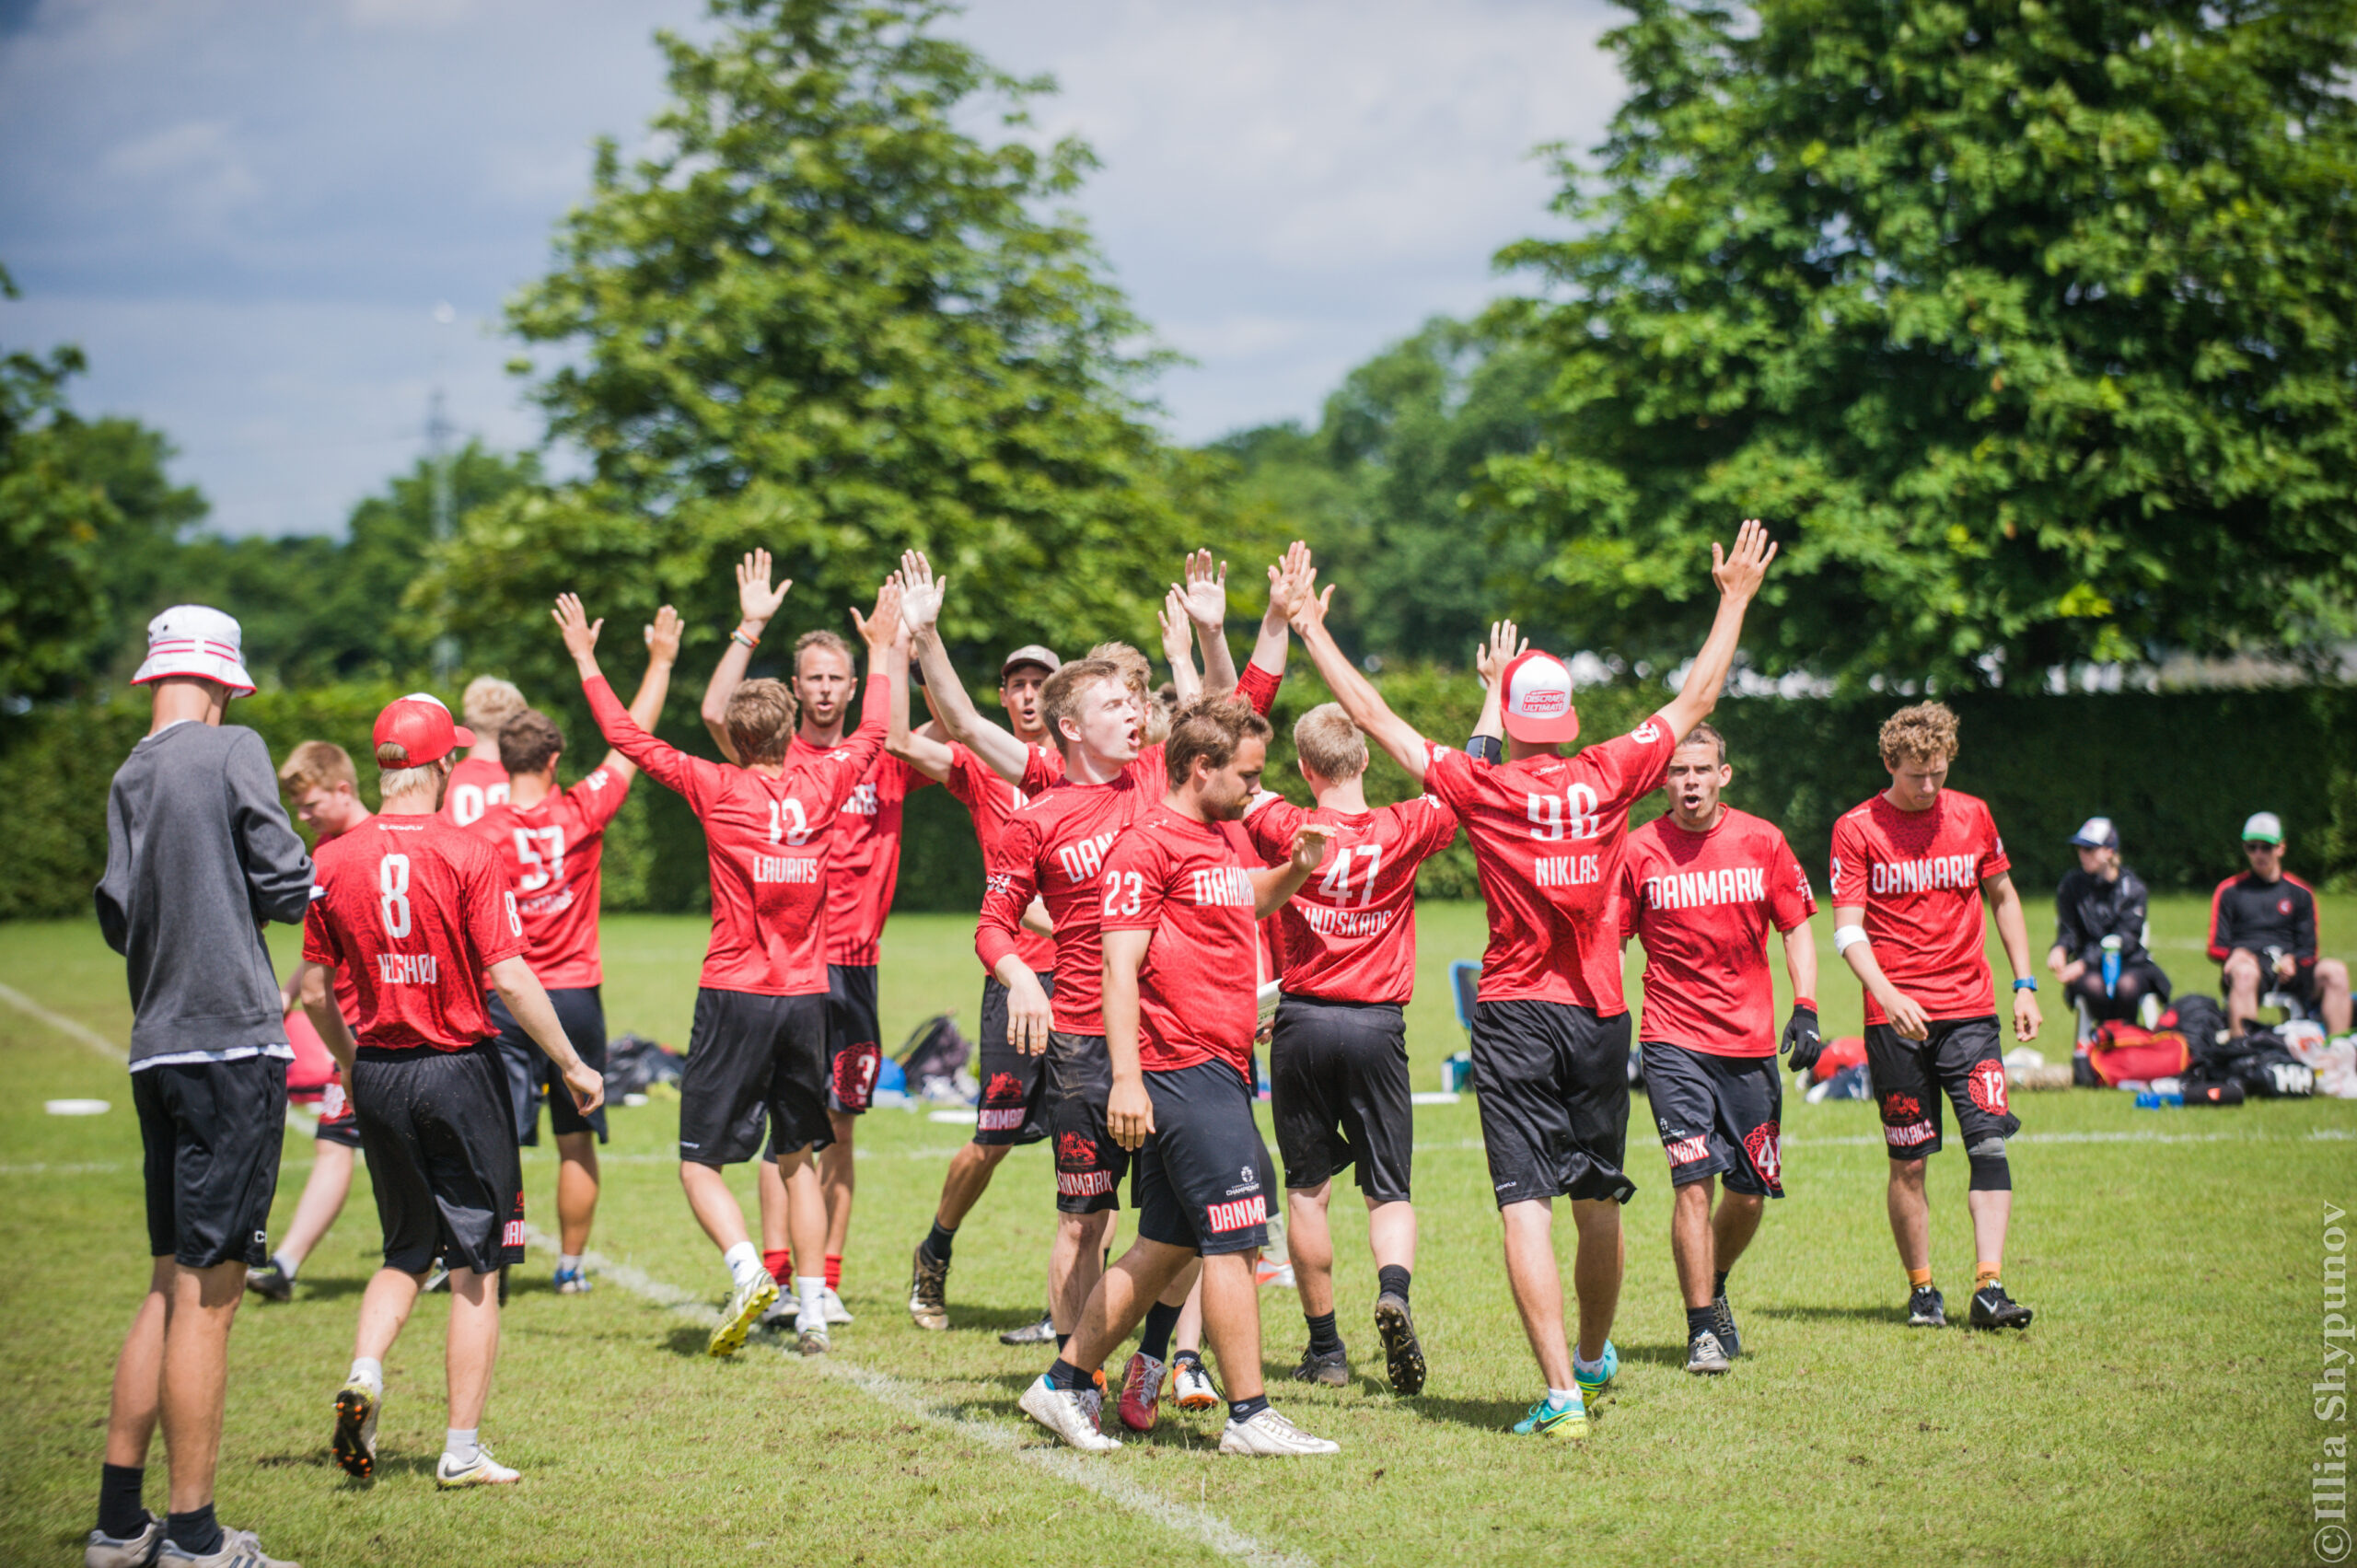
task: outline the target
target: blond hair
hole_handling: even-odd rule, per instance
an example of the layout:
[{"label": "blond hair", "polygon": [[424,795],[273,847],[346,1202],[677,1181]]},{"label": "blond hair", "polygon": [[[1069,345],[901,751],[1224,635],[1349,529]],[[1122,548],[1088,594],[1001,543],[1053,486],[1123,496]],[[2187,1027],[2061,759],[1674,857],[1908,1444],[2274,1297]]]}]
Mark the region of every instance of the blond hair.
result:
[{"label": "blond hair", "polygon": [[1100,682],[1110,682],[1128,688],[1123,670],[1113,660],[1092,656],[1062,665],[1043,684],[1040,697],[1041,714],[1051,740],[1062,749],[1068,749],[1072,743],[1062,729],[1062,721],[1067,717],[1076,719],[1084,689]]},{"label": "blond hair", "polygon": [[1301,767],[1329,782],[1341,783],[1363,775],[1370,761],[1364,736],[1338,703],[1329,702],[1311,708],[1295,723],[1294,741]]},{"label": "blond hair", "polygon": [[378,784],[380,803],[411,793],[439,790],[450,769],[451,760],[448,755],[433,762],[412,767],[403,765],[408,749],[398,742],[389,742],[376,747],[376,756],[380,769]]},{"label": "blond hair", "polygon": [[766,678],[743,681],[727,699],[723,724],[740,765],[775,763],[783,759],[798,721],[798,704],[790,688],[784,681]]},{"label": "blond hair", "polygon": [[299,796],[314,788],[331,789],[340,784],[357,791],[356,769],[348,753],[340,746],[322,740],[306,740],[294,748],[278,772],[278,778],[290,794]]},{"label": "blond hair", "polygon": [[1144,654],[1131,645],[1118,642],[1098,644],[1090,649],[1087,656],[1089,660],[1106,662],[1115,666],[1120,677],[1134,694],[1144,698],[1151,686],[1151,664]]},{"label": "blond hair", "polygon": [[1879,736],[1880,755],[1885,767],[1894,769],[1907,762],[1941,763],[1952,761],[1959,750],[1958,732],[1961,724],[1956,714],[1942,703],[1927,701],[1900,709],[1883,724]]},{"label": "blond hair", "polygon": [[795,641],[793,650],[793,668],[797,679],[801,671],[803,654],[814,647],[825,648],[842,656],[856,673],[856,665],[850,644],[837,633],[827,629],[814,629],[801,634]]},{"label": "blond hair", "polygon": [[493,739],[508,719],[524,711],[528,705],[518,687],[503,678],[486,675],[474,678],[464,690],[461,705],[463,725],[477,733],[477,741]]}]

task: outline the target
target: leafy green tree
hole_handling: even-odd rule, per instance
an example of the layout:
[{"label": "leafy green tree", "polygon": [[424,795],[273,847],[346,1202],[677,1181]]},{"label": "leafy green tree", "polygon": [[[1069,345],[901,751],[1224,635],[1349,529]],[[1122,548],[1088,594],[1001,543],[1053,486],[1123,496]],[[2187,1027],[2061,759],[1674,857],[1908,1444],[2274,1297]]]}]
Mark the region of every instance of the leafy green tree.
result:
[{"label": "leafy green tree", "polygon": [[1768,665],[1956,684],[2027,675],[2070,660],[2133,660],[2162,645],[2318,652],[2348,633],[2357,593],[2357,107],[2345,89],[2357,57],[2357,0],[1766,0],[1743,13],[1681,0],[1631,0],[1631,20],[1607,36],[1632,88],[1590,166],[1565,160],[1559,208],[1577,238],[1515,244],[1501,259],[1540,273],[1547,296],[1505,307],[1494,320],[1546,352],[1555,371],[1545,445],[1492,463],[1490,496],[1552,547],[1534,596],[1634,656],[1676,655],[1711,612],[1700,563],[1742,516],[1765,516],[1789,541],[1747,644]]},{"label": "leafy green tree", "polygon": [[[926,547],[955,587],[945,631],[955,640],[1148,633],[1151,604],[1218,502],[1217,465],[1159,440],[1142,388],[1161,356],[1134,348],[1143,332],[1076,216],[1045,210],[1074,192],[1094,158],[1079,141],[1028,139],[1023,104],[1051,84],[1011,77],[932,28],[949,7],[922,0],[713,0],[719,30],[708,45],[661,34],[672,101],[653,122],[660,150],[626,168],[610,142],[599,147],[590,198],[562,224],[555,269],[511,303],[511,330],[553,352],[535,390],[552,438],[586,453],[588,475],[473,512],[423,592],[478,656],[563,673],[544,607],[563,587],[623,622],[672,598],[710,642],[733,618],[727,563],[754,544],[771,548],[797,586],[787,613],[837,627],[909,546]],[[1003,134],[974,134],[995,104]]]}]

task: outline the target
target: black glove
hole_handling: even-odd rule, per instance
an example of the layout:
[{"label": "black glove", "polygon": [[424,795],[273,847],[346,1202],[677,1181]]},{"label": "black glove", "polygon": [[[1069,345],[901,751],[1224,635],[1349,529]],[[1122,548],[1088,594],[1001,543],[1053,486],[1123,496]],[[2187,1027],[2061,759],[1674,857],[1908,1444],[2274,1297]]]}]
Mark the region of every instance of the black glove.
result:
[{"label": "black glove", "polygon": [[1823,1042],[1820,1036],[1817,1013],[1811,1008],[1795,1005],[1783,1030],[1779,1048],[1780,1053],[1789,1053],[1790,1066],[1794,1072],[1806,1072],[1815,1065],[1822,1051]]}]

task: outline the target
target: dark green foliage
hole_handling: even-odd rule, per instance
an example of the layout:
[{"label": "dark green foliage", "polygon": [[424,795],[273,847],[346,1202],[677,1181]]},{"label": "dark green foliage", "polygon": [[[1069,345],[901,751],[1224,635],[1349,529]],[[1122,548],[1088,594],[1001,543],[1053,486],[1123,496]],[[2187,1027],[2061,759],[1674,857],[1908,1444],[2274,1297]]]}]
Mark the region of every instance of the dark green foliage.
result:
[{"label": "dark green foliage", "polygon": [[1763,667],[1974,685],[2077,660],[2133,661],[2159,647],[2274,649],[2317,658],[2350,633],[2357,593],[2357,104],[2346,90],[2357,52],[2357,0],[1776,0],[1737,12],[1699,0],[1627,0],[1632,19],[1608,36],[1631,90],[1590,164],[1565,163],[1559,208],[1578,237],[1514,245],[1501,260],[1541,273],[1550,297],[1501,308],[1492,324],[1539,346],[1555,368],[1547,444],[1493,463],[1491,496],[1553,552],[1529,598],[1591,630],[1588,645],[1634,659],[1683,654],[1713,610],[1694,565],[1746,516],[1763,516],[1786,541],[1746,649]]}]

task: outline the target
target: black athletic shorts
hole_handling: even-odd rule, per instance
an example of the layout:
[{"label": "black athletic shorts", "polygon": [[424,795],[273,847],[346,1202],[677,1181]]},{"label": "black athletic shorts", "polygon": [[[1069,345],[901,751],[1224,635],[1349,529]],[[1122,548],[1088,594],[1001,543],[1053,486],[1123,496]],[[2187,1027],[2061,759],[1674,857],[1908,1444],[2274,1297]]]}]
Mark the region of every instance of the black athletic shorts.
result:
[{"label": "black athletic shorts", "polygon": [[[538,1146],[539,1109],[545,1091],[552,1135],[594,1132],[599,1143],[608,1141],[605,1106],[584,1118],[556,1067],[493,993],[486,999],[514,1108],[518,1143],[525,1146]],[[546,993],[572,1045],[586,1065],[602,1074],[607,1063],[606,1025],[599,987],[552,989]]]},{"label": "black athletic shorts", "polygon": [[1631,1024],[1626,1012],[1604,1018],[1583,1005],[1536,1000],[1477,1002],[1471,1034],[1471,1069],[1495,1200],[1499,1205],[1565,1195],[1576,1200],[1627,1202],[1636,1190],[1623,1170],[1630,1101],[1626,1068]]},{"label": "black athletic shorts", "polygon": [[864,1115],[870,1104],[881,1062],[877,966],[830,965],[827,998],[828,1109],[832,1112]]},{"label": "black athletic shorts", "polygon": [[1781,1076],[1776,1057],[1724,1056],[1666,1042],[1646,1041],[1642,1046],[1645,1092],[1670,1165],[1673,1186],[1681,1186],[1720,1176],[1728,1192],[1781,1198]]},{"label": "black athletic shorts", "polygon": [[833,1141],[826,1100],[826,996],[822,993],[780,996],[700,987],[680,1084],[679,1156],[682,1161],[716,1167],[747,1162],[761,1156],[764,1123],[769,1127],[768,1156],[824,1147]]},{"label": "black athletic shorts", "polygon": [[286,1113],[286,1061],[256,1054],[229,1061],[152,1065],[131,1072],[132,1093],[143,1144],[146,1213],[151,1257],[170,1256],[183,1267],[204,1269],[237,1260],[256,1268],[268,1261],[267,1229],[277,1181]]},{"label": "black athletic shorts", "polygon": [[439,1256],[448,1268],[487,1273],[525,1260],[524,1194],[513,1110],[496,1045],[488,1039],[462,1050],[360,1048],[353,1073],[353,1095],[380,1221],[385,1265],[414,1275],[425,1272]]},{"label": "black athletic shorts", "polygon": [[1109,1057],[1103,1035],[1081,1036],[1051,1030],[1044,1072],[1050,1128],[1053,1134],[1058,1212],[1075,1214],[1119,1210],[1119,1184],[1130,1168],[1132,1157],[1110,1135],[1106,1113],[1110,1086]]},{"label": "black athletic shorts", "polygon": [[1864,1036],[1870,1080],[1878,1103],[1888,1154],[1893,1159],[1915,1160],[1938,1152],[1943,1146],[1942,1093],[1955,1103],[1959,1133],[1968,1149],[1991,1137],[2008,1138],[2019,1131],[2021,1121],[2009,1112],[2007,1081],[2003,1064],[1998,1018],[1984,1016],[1931,1022],[1925,1041],[1908,1041],[1887,1024],[1867,1026]]},{"label": "black athletic shorts", "polygon": [[356,1119],[340,1066],[322,1089],[319,1101],[319,1117],[314,1132],[315,1139],[354,1149],[361,1147]]},{"label": "black athletic shorts", "polygon": [[[1008,992],[994,976],[985,979],[981,1009],[981,1038],[977,1058],[981,1082],[974,1144],[989,1146],[1031,1144],[1050,1136],[1046,1090],[1045,1054],[1032,1055],[1015,1047],[1009,1037]],[[1036,978],[1051,997],[1054,981],[1053,973],[1039,973]]]},{"label": "black athletic shorts", "polygon": [[1274,1129],[1287,1189],[1315,1188],[1353,1166],[1359,1190],[1378,1203],[1409,1201],[1412,1158],[1412,1112],[1402,1011],[1399,1005],[1350,1003],[1282,994],[1274,1017],[1271,1049],[1271,1079]]},{"label": "black athletic shorts", "polygon": [[1153,1108],[1155,1127],[1136,1154],[1132,1193],[1139,1237],[1210,1256],[1251,1251],[1266,1245],[1270,1159],[1253,1116],[1254,1096],[1235,1066],[1213,1060],[1182,1069],[1145,1072],[1143,1078]]}]

